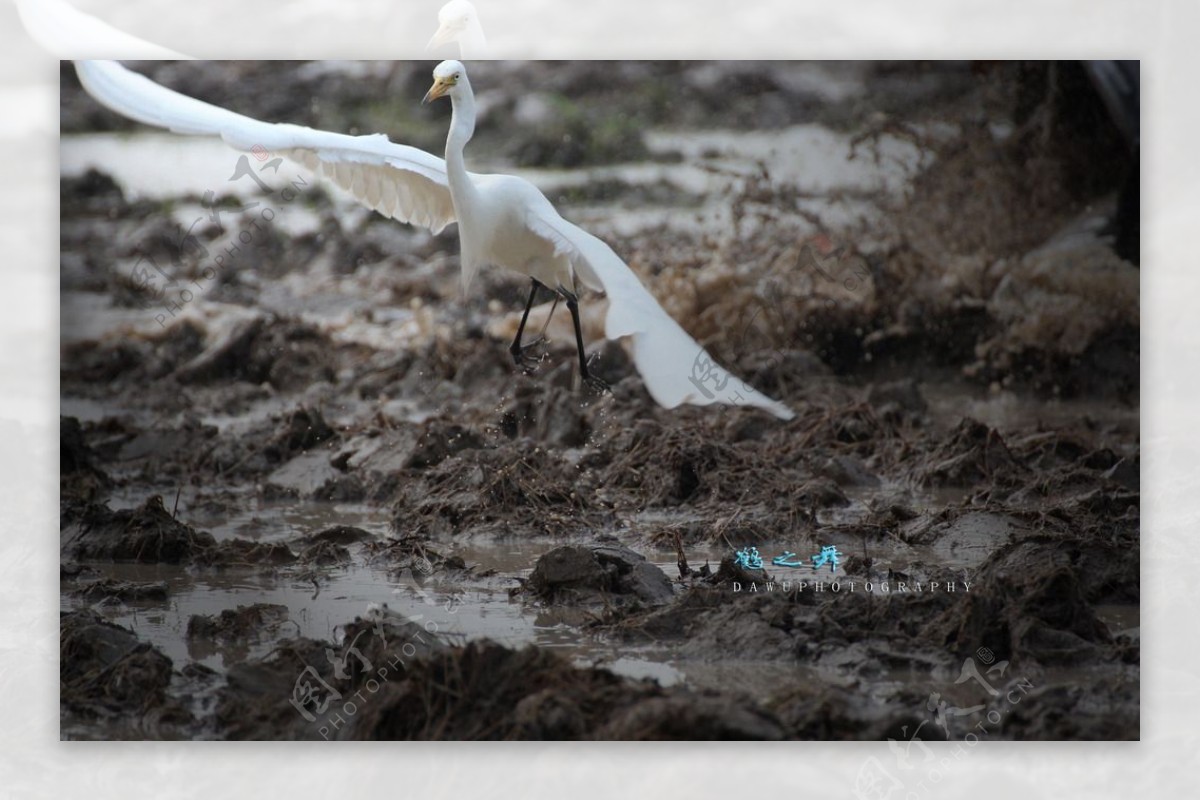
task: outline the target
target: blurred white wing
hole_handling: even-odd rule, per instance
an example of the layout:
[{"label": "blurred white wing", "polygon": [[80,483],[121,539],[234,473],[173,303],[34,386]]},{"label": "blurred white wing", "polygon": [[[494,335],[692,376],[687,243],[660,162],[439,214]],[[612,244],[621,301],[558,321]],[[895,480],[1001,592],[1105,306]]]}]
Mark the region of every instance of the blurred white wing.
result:
[{"label": "blurred white wing", "polygon": [[63,0],[15,0],[19,17],[30,36],[44,48],[60,58],[77,58],[97,55],[135,59],[184,59],[188,57],[115,28],[102,20],[78,10]]},{"label": "blurred white wing", "polygon": [[179,94],[111,61],[78,61],[75,68],[85,89],[102,104],[128,118],[183,134],[218,136],[235,149],[249,151],[257,147],[285,155],[331,179],[365,205],[393,219],[426,227],[438,232],[455,220],[444,160],[418,149],[390,142],[386,135],[350,136],[286,123],[267,123]]},{"label": "blurred white wing", "polygon": [[715,403],[753,406],[767,411],[783,420],[791,420],[795,415],[787,406],[764,395],[723,368],[663,309],[630,269],[605,242],[562,218],[548,201],[530,208],[526,223],[532,231],[553,244],[557,252],[567,256],[583,283],[606,292],[610,304],[605,323],[605,334],[608,339],[631,336],[634,362],[653,399],[664,408],[673,408],[682,404],[705,406]]}]

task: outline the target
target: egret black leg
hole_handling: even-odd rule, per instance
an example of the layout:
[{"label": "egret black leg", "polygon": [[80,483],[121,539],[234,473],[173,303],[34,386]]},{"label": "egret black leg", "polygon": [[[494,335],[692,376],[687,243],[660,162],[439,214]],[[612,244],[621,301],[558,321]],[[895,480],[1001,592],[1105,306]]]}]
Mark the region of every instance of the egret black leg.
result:
[{"label": "egret black leg", "polygon": [[574,326],[582,380],[588,386],[600,393],[609,391],[608,385],[602,380],[590,374],[584,349],[579,314],[577,298],[572,295],[564,293],[566,304],[572,316]]},{"label": "egret black leg", "polygon": [[561,298],[556,293],[551,309],[539,334],[539,340],[544,340],[546,332],[551,321],[553,315]]},{"label": "egret black leg", "polygon": [[510,351],[517,366],[524,367],[526,371],[533,371],[541,360],[528,352],[533,348],[539,345],[544,339],[544,328],[543,335],[533,342],[523,346],[522,339],[527,320],[538,290],[543,285],[535,279],[531,279],[531,288],[528,300],[521,319],[515,338],[510,347]]}]

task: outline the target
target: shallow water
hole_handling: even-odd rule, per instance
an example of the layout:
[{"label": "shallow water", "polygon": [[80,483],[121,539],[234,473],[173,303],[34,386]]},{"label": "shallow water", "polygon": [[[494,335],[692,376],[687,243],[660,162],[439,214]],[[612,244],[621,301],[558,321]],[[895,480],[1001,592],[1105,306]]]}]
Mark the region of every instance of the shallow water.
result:
[{"label": "shallow water", "polygon": [[[494,577],[451,579],[361,565],[363,558],[351,545],[352,565],[320,570],[317,580],[284,569],[273,575],[254,570],[199,571],[169,565],[89,564],[103,576],[138,582],[167,582],[168,603],[93,604],[63,595],[63,610],[92,606],[114,622],[129,627],[181,665],[195,660],[217,670],[268,652],[280,635],[339,641],[341,625],[365,614],[368,603],[385,603],[394,612],[436,627],[437,633],[455,643],[486,638],[514,647],[533,644],[563,651],[579,664],[597,665],[634,678],[653,678],[666,685],[682,682],[698,687],[727,688],[734,682],[746,692],[777,693],[796,683],[832,681],[837,673],[756,660],[749,653],[743,662],[713,664],[680,658],[673,647],[609,642],[580,627],[592,618],[589,611],[567,607],[548,608],[508,595],[532,570],[538,557],[561,542],[547,539],[494,539],[477,536],[430,542],[441,554],[461,556],[470,568],[495,571]],[[335,504],[312,502],[266,502],[247,496],[243,509],[206,525],[201,507],[187,512],[190,520],[222,541],[236,537],[284,542],[335,525],[354,525],[385,539],[391,532],[388,510],[365,504]],[[855,537],[836,543],[844,557],[868,553],[875,560],[876,594],[882,595],[888,569],[907,572],[912,564],[936,564],[960,572],[965,580],[1006,535],[998,517],[980,513],[974,524],[970,514],[960,520],[954,537],[941,538],[935,547],[911,546],[894,539],[872,540],[859,548]],[[289,620],[254,644],[227,647],[185,638],[190,615],[211,615],[252,603],[283,604],[289,609]],[[772,566],[773,556],[790,550],[807,560],[811,544],[802,540],[755,543],[774,581],[835,580],[836,571]],[[620,537],[672,578],[678,576],[676,551],[653,545],[625,530]],[[1098,606],[1098,615],[1114,633],[1135,631],[1140,624],[1137,605]],[[850,506],[825,516],[824,523],[849,522],[866,512],[866,503],[881,496],[893,497],[900,488],[887,486],[858,494]],[[692,544],[683,549],[693,570],[707,562],[713,569],[731,550],[722,544]],[[917,509],[940,508],[961,498],[962,490],[906,491]],[[135,507],[144,496],[141,491],[130,497],[113,496],[111,507]],[[686,522],[686,516],[652,515],[654,523]]]}]

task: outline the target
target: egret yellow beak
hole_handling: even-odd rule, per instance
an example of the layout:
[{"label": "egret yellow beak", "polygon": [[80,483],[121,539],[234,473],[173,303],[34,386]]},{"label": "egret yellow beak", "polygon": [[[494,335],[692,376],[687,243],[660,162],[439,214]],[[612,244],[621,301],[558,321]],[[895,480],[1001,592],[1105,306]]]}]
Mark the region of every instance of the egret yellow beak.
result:
[{"label": "egret yellow beak", "polygon": [[449,82],[437,79],[425,95],[421,104],[426,104],[444,95],[452,88],[454,84]]},{"label": "egret yellow beak", "polygon": [[455,36],[460,32],[461,26],[450,23],[442,23],[439,28],[427,44],[426,50],[430,50],[453,41]]}]

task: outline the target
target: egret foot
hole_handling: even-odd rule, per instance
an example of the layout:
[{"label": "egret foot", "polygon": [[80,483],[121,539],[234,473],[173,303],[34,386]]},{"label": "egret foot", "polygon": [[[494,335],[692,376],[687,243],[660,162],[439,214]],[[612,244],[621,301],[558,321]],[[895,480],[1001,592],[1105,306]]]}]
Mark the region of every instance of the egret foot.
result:
[{"label": "egret foot", "polygon": [[582,376],[584,384],[599,395],[611,392],[609,384],[596,376],[587,373]]},{"label": "egret foot", "polygon": [[578,308],[577,298],[572,294],[561,292],[567,299],[567,305],[573,319],[580,369],[581,378],[586,385],[599,394],[603,394],[610,391],[608,384],[590,373],[584,347]]},{"label": "egret foot", "polygon": [[[546,341],[545,328],[536,340],[526,345],[522,345],[522,336],[533,304],[538,290],[542,285],[536,279],[532,279],[530,293],[515,337],[509,349],[516,365],[522,368],[527,375],[536,371],[542,359],[541,355],[537,356],[531,355],[531,350],[543,345]],[[557,307],[557,298],[554,306]],[[547,317],[547,326],[550,321]]]},{"label": "egret foot", "polygon": [[515,364],[522,369],[525,374],[534,374],[540,366],[546,355],[545,346],[547,342],[546,338],[541,336],[528,344],[520,345],[513,343],[510,349]]}]

